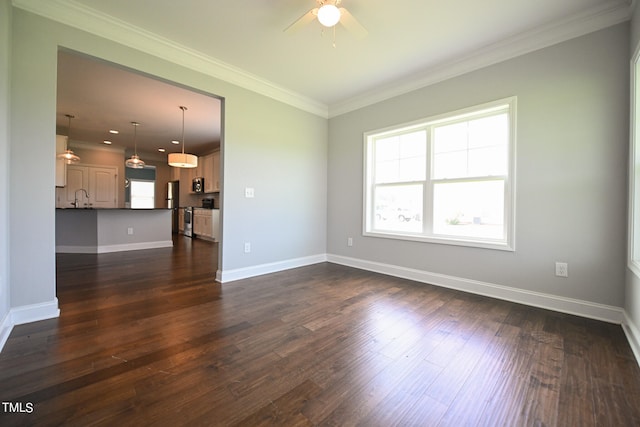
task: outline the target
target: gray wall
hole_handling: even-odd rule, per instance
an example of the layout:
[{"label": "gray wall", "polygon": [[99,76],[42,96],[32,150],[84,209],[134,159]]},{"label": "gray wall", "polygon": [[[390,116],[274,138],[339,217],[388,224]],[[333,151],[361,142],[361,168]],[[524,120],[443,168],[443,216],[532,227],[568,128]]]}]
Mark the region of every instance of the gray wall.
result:
[{"label": "gray wall", "polygon": [[[236,269],[326,253],[326,188],[327,120],[255,93],[127,47],[83,32],[18,9],[13,9],[12,71],[11,164],[24,166],[11,168],[9,205],[10,221],[10,272],[11,306],[16,307],[55,300],[54,178],[56,78],[56,55],[59,46],[85,53],[226,98],[223,151],[223,213],[222,270]],[[245,186],[255,187],[255,199],[244,199]],[[252,243],[252,252],[244,255],[243,244],[246,240]],[[33,206],[37,200],[37,209],[27,209]]]},{"label": "gray wall", "polygon": [[[627,317],[626,321],[634,333],[636,340],[640,339],[640,306],[640,278],[634,274],[628,267],[626,270],[625,305],[624,306]],[[640,49],[640,12],[636,6],[631,22],[631,36],[630,57],[635,53],[636,49]],[[634,237],[629,236],[629,242]],[[637,206],[635,211],[640,213]],[[638,346],[640,342],[636,342],[635,345]],[[640,355],[635,356],[640,357]]]},{"label": "gray wall", "polygon": [[11,39],[11,5],[10,0],[0,0],[0,349],[8,331],[9,327],[3,327],[9,312],[9,273],[8,250],[9,246],[8,231],[9,211],[8,207],[9,193],[9,168],[10,114],[9,92],[10,82],[10,68],[9,64]]},{"label": "gray wall", "polygon": [[[629,86],[628,67],[629,25],[622,24],[452,79],[331,119],[329,128],[328,219],[328,253],[337,255],[473,280],[620,307],[624,304],[626,229],[626,180]],[[517,96],[516,251],[512,252],[375,238],[362,236],[363,132],[435,115],[513,95]],[[569,278],[557,278],[554,274],[554,261],[569,262]],[[354,237],[353,247],[347,247],[347,237]]]}]

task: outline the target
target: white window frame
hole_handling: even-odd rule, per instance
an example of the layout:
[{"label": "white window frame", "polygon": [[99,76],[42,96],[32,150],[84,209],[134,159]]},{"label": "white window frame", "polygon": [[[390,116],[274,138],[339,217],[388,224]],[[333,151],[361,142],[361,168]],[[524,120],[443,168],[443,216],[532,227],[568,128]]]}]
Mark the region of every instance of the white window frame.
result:
[{"label": "white window frame", "polygon": [[[363,236],[365,236],[463,246],[511,251],[515,251],[515,214],[516,104],[517,99],[515,96],[412,122],[364,133],[363,222]],[[426,187],[423,203],[424,208],[422,221],[424,221],[423,232],[419,233],[373,229],[373,191],[375,186],[373,182],[373,156],[372,149],[375,139],[410,132],[418,131],[423,129],[427,130],[427,175],[424,183]],[[432,139],[431,133],[433,126],[457,121],[461,121],[490,114],[507,106],[509,121],[508,164],[507,175],[469,178],[460,178],[448,180],[434,179],[431,172],[433,162]],[[461,236],[445,236],[433,234],[428,230],[432,230],[433,194],[432,190],[435,182],[479,182],[483,180],[504,180],[504,239],[491,239]]]},{"label": "white window frame", "polygon": [[640,113],[640,46],[634,54],[631,61],[630,128],[629,182],[628,245],[628,268],[638,277],[640,277],[640,167],[640,141],[638,137],[640,134],[640,121],[638,117]]},{"label": "white window frame", "polygon": [[[155,208],[155,180],[135,179],[129,179],[129,188],[130,192],[129,196],[130,208],[133,209],[151,209]],[[153,188],[152,196],[150,198],[151,203],[150,206],[138,206],[134,199],[141,200],[149,200],[149,198],[136,198],[134,195],[134,186],[137,184],[152,184]]]}]

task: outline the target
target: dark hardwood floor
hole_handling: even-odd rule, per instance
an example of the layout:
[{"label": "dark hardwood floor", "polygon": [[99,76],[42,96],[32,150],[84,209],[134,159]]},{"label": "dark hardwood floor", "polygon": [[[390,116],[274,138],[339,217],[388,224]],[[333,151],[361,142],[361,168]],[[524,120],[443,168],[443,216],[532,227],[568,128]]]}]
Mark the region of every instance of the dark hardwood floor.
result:
[{"label": "dark hardwood floor", "polygon": [[15,327],[0,357],[0,425],[170,425],[257,425],[470,426],[640,426],[640,371],[620,326],[584,319],[326,263],[221,285],[214,281],[217,244],[178,237],[174,248],[95,255],[57,255],[60,318]]}]

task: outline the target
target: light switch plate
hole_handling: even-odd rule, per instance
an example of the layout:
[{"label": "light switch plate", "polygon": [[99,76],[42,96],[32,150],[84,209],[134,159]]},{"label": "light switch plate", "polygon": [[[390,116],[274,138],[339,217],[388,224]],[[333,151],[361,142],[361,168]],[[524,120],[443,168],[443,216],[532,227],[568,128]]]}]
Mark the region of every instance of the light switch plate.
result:
[{"label": "light switch plate", "polygon": [[245,197],[248,198],[254,198],[255,192],[254,188],[250,187],[246,187],[245,190]]}]

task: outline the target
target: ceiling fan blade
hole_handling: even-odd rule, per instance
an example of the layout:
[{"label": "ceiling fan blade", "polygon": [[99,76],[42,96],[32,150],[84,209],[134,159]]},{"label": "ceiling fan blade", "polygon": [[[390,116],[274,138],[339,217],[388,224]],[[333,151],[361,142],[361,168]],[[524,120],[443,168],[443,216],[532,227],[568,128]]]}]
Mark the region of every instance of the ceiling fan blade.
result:
[{"label": "ceiling fan blade", "polygon": [[341,15],[340,22],[349,32],[353,33],[356,37],[360,38],[364,38],[368,35],[368,31],[355,19],[347,9],[343,8],[339,8]]},{"label": "ceiling fan blade", "polygon": [[313,8],[303,15],[300,18],[283,30],[287,33],[292,33],[297,31],[304,26],[308,24],[312,21],[317,17],[318,8]]}]

